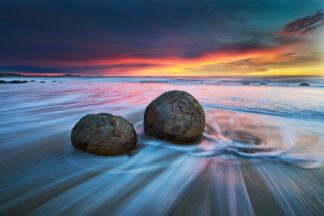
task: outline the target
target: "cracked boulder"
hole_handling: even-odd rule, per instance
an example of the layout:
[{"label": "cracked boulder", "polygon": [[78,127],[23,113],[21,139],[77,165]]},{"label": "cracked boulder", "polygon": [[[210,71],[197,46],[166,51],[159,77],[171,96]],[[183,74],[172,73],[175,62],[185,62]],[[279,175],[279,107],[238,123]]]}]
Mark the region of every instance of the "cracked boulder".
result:
[{"label": "cracked boulder", "polygon": [[149,104],[145,111],[144,118],[144,129],[145,133],[156,138],[165,140],[176,143],[191,143],[199,140],[203,133],[205,125],[205,116],[203,108],[195,98],[187,92],[174,90],[164,93]]},{"label": "cracked boulder", "polygon": [[104,113],[99,114],[89,114],[80,119],[80,121],[76,124],[72,130],[71,136],[71,140],[74,147],[81,150],[91,153],[101,155],[118,155],[128,153],[135,149],[137,136],[132,124],[123,118],[118,116],[114,116],[110,114]]}]

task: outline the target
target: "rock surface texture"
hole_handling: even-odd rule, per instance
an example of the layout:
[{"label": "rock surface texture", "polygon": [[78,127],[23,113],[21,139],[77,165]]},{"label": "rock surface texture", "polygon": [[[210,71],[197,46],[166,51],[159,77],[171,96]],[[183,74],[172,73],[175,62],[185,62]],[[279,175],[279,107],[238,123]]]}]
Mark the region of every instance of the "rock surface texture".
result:
[{"label": "rock surface texture", "polygon": [[110,114],[104,113],[98,114],[89,114],[84,117],[76,124],[72,130],[71,137],[72,144],[75,148],[83,150],[87,152],[96,154],[101,155],[118,155],[128,153],[132,151],[136,145],[137,136],[132,124],[123,118],[118,116],[114,116]]},{"label": "rock surface texture", "polygon": [[144,120],[144,129],[145,133],[151,136],[176,143],[191,143],[197,141],[202,136],[205,125],[205,116],[203,108],[195,98],[187,92],[174,90],[164,93],[149,104],[145,111]]}]

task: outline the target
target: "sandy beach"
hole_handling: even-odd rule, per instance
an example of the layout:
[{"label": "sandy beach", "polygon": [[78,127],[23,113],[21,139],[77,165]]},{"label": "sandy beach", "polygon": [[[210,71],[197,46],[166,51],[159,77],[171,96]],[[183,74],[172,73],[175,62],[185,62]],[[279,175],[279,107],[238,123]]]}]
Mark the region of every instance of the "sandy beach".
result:
[{"label": "sandy beach", "polygon": [[[244,84],[245,79],[195,78],[82,78],[35,78],[36,81],[20,84],[0,84],[0,170],[0,215],[43,215],[46,211],[54,215],[295,215],[320,215],[324,210],[323,198],[324,192],[322,181],[324,176],[323,162],[324,146],[324,80],[320,78],[306,79],[311,87],[299,87],[300,79],[248,79],[249,85]],[[195,145],[181,146],[149,137],[143,133],[143,117],[145,108],[150,101],[162,93],[174,89],[187,90],[200,101],[206,113],[206,125],[203,138]],[[109,157],[92,155],[72,148],[70,139],[71,129],[84,114],[105,112],[123,116],[133,124],[138,135],[137,148],[129,155]],[[261,144],[256,147],[250,144],[248,138],[244,144],[226,136],[233,131],[246,133],[261,140]],[[266,81],[266,85],[259,84]]]}]

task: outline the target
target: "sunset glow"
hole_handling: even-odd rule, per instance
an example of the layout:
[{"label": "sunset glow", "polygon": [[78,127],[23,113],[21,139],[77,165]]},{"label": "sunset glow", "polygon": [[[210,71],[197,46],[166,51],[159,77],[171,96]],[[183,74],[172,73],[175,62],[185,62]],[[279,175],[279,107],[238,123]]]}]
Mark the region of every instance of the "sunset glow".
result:
[{"label": "sunset glow", "polygon": [[0,2],[0,18],[6,21],[4,25],[0,22],[0,29],[5,29],[5,37],[0,42],[0,73],[49,74],[67,74],[93,76],[251,76],[294,75],[319,76],[324,75],[324,48],[323,35],[324,13],[320,1],[259,1],[211,1],[207,0],[197,1],[157,1],[153,4],[148,1],[114,1],[110,2],[92,1],[80,1],[77,8],[63,1],[48,1],[40,6],[37,1],[31,1],[23,7],[16,7],[14,3]]}]

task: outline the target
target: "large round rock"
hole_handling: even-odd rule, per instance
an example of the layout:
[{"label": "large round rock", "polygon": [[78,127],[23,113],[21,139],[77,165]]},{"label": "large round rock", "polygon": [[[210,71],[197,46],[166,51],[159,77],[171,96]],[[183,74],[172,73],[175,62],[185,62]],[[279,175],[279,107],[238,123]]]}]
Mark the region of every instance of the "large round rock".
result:
[{"label": "large round rock", "polygon": [[118,155],[131,152],[135,148],[137,136],[132,124],[123,118],[118,116],[114,116],[110,114],[104,113],[98,114],[89,114],[84,117],[76,124],[72,130],[71,139],[74,147],[85,151],[91,153],[102,155]]},{"label": "large round rock", "polygon": [[145,111],[144,120],[144,129],[147,134],[154,137],[177,143],[190,143],[198,140],[202,136],[205,125],[205,115],[202,107],[194,97],[187,92],[175,90],[163,93],[163,94],[151,102]]}]

